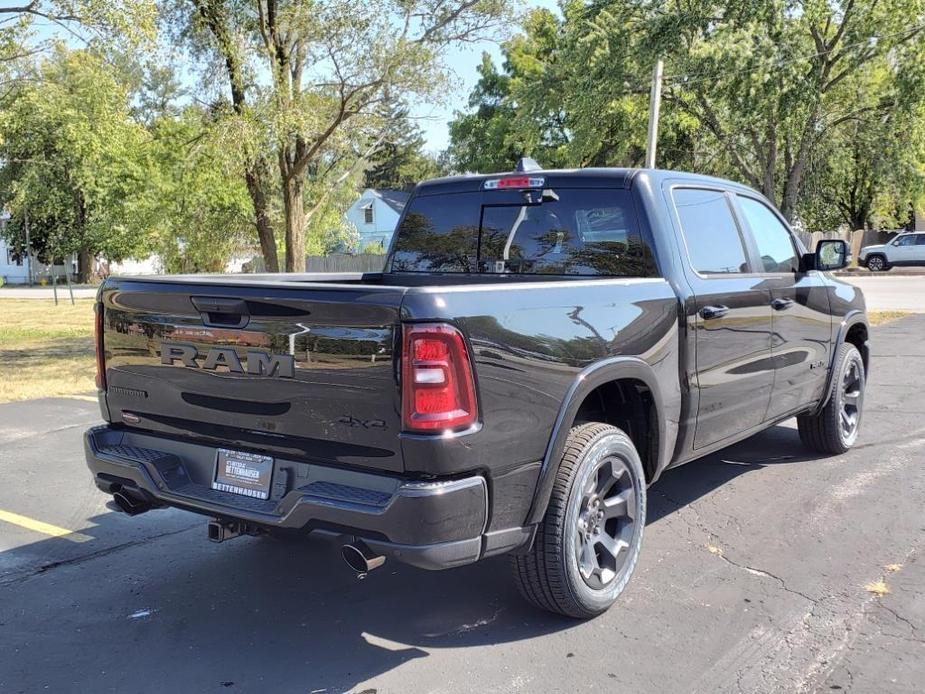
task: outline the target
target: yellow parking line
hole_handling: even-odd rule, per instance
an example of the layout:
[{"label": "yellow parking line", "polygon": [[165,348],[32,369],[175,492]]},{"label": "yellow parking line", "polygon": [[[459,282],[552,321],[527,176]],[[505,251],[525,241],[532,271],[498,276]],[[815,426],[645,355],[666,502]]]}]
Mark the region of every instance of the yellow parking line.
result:
[{"label": "yellow parking line", "polygon": [[86,535],[53,525],[34,519],[0,509],[0,520],[40,533],[50,536],[60,538],[79,543],[90,541],[92,538]]}]

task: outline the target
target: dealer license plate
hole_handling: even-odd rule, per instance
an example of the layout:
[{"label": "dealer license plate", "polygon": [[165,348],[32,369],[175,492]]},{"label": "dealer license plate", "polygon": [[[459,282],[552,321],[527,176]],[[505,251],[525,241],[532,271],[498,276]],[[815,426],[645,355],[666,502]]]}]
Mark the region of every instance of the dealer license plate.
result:
[{"label": "dealer license plate", "polygon": [[261,499],[268,499],[272,475],[273,461],[272,457],[249,453],[224,449],[218,449],[217,453],[215,477],[211,485],[213,489]]}]

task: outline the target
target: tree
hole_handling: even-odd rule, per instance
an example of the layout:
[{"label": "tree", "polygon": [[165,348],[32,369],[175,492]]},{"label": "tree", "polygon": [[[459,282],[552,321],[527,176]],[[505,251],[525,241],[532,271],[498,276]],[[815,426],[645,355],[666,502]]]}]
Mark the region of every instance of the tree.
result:
[{"label": "tree", "polygon": [[138,208],[136,217],[142,217],[151,237],[151,245],[161,258],[166,272],[223,272],[232,258],[253,248],[254,230],[250,201],[243,178],[230,174],[227,155],[223,151],[223,143],[212,131],[211,113],[195,106],[188,106],[176,116],[164,114],[151,125],[147,165],[150,175],[142,195],[134,201]]},{"label": "tree", "polygon": [[369,156],[363,182],[363,188],[410,190],[420,181],[439,176],[442,170],[436,159],[424,152],[424,138],[419,127],[410,119],[407,108],[399,103],[386,102],[382,116],[385,126],[382,140]]},{"label": "tree", "polygon": [[25,216],[29,217],[32,246],[46,260],[59,259],[70,253],[79,253],[79,270],[82,280],[90,273],[93,256],[100,253],[117,260],[144,250],[146,239],[133,225],[132,204],[145,184],[146,174],[138,156],[144,141],[144,130],[129,118],[128,93],[108,65],[91,51],[67,51],[60,47],[40,68],[37,80],[19,87],[10,105],[0,113],[0,162],[0,188],[3,205],[13,212],[6,234],[15,247],[25,250]]},{"label": "tree", "polygon": [[884,219],[921,195],[923,137],[921,123],[925,65],[925,2],[921,0],[759,0],[667,2],[601,0],[593,3],[563,2],[561,18],[541,9],[529,14],[519,34],[505,44],[503,73],[486,61],[468,113],[458,115],[451,127],[450,157],[458,167],[497,171],[522,154],[533,155],[548,166],[640,166],[643,162],[646,133],[649,73],[657,58],[665,58],[666,74],[658,150],[659,165],[734,178],[763,191],[790,220],[801,214],[814,223]]},{"label": "tree", "polygon": [[876,92],[867,94],[860,104],[850,86],[853,78],[874,67],[892,71],[891,59],[898,52],[908,53],[906,64],[920,64],[925,57],[921,37],[925,24],[925,4],[920,0],[845,0],[841,1],[747,0],[729,3],[700,0],[682,4],[666,4],[647,20],[651,55],[665,55],[670,78],[665,93],[668,106],[691,114],[724,152],[729,169],[777,203],[788,220],[794,216],[811,156],[844,123],[878,115],[895,107],[895,101]]},{"label": "tree", "polygon": [[873,98],[892,105],[859,113],[856,117],[847,119],[831,130],[823,145],[815,150],[807,167],[806,183],[797,210],[800,217],[810,225],[823,228],[845,224],[852,229],[903,227],[909,223],[912,203],[925,194],[925,68],[907,64],[908,52],[893,51],[889,66],[873,65],[846,80],[858,111]]},{"label": "tree", "polygon": [[515,123],[516,109],[511,100],[509,75],[499,71],[488,54],[484,53],[478,70],[480,78],[468,101],[471,113],[456,113],[454,120],[449,123],[450,141],[448,155],[453,167],[460,172],[492,172],[512,169],[518,158],[525,154],[538,156],[537,152],[531,150],[518,138]]},{"label": "tree", "polygon": [[[509,170],[520,156],[531,156],[547,167],[604,166],[641,166],[644,156],[648,85],[639,81],[638,75],[649,70],[640,66],[644,60],[639,29],[639,10],[629,3],[564,4],[562,18],[545,9],[533,10],[526,16],[522,32],[503,45],[503,69],[499,71],[486,54],[479,69],[480,80],[470,96],[470,113],[458,114],[450,125],[451,143],[447,154],[456,169],[487,172]],[[661,139],[664,165],[691,168],[692,118],[666,112],[663,117]]]},{"label": "tree", "polygon": [[[339,0],[323,3],[271,0],[224,2],[220,0],[191,0],[195,13],[192,36],[199,28],[200,45],[207,46],[223,62],[238,117],[254,142],[273,142],[277,183],[283,200],[287,272],[301,269],[306,243],[306,224],[326,206],[332,190],[354,171],[383,139],[383,122],[377,111],[386,94],[432,96],[444,76],[439,59],[449,45],[485,36],[500,27],[507,16],[507,0]],[[249,183],[256,214],[260,214],[257,197],[269,197],[265,178]],[[266,151],[262,146],[251,147],[253,165]],[[332,184],[320,190],[309,183],[326,179]],[[314,196],[306,203],[306,188],[313,188]],[[269,84],[259,84],[261,74],[269,75]],[[338,175],[327,178],[334,169],[342,169]],[[252,64],[260,65],[259,71],[249,71]],[[262,248],[269,250],[261,231]]]},{"label": "tree", "polygon": [[[19,4],[0,7],[0,62],[31,56],[50,47],[54,40],[29,43],[26,38],[33,39],[34,35],[30,31],[32,22],[37,19],[51,22],[67,31],[69,38],[82,40],[87,46],[94,43],[104,42],[108,45],[135,46],[152,41],[156,33],[157,8],[155,0],[125,0],[115,3],[105,0],[30,0]],[[15,43],[5,41],[11,37],[18,39]]]}]

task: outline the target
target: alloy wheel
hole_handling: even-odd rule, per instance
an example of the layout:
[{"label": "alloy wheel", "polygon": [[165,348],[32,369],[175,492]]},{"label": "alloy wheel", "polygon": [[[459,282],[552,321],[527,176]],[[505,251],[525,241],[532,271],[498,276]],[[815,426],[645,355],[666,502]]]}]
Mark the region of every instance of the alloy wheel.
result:
[{"label": "alloy wheel", "polygon": [[585,583],[596,591],[607,587],[619,574],[630,554],[629,550],[635,529],[636,499],[632,474],[624,461],[617,457],[608,457],[601,460],[588,477],[583,489],[578,515],[575,548],[579,572]]},{"label": "alloy wheel", "polygon": [[883,267],[883,260],[879,256],[875,256],[868,260],[868,269],[874,272],[882,271]]},{"label": "alloy wheel", "polygon": [[862,368],[858,360],[851,360],[843,376],[841,388],[841,408],[839,412],[839,421],[843,440],[850,445],[857,436],[859,426],[863,396],[863,381]]}]

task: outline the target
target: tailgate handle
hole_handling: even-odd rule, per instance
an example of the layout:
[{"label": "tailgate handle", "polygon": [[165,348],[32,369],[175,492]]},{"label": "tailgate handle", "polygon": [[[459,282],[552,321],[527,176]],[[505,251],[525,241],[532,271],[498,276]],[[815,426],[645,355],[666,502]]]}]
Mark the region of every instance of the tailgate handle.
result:
[{"label": "tailgate handle", "polygon": [[250,317],[245,301],[238,299],[233,299],[213,297],[194,297],[190,298],[194,306],[200,313],[204,325],[209,327],[242,328],[249,322]]}]

